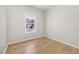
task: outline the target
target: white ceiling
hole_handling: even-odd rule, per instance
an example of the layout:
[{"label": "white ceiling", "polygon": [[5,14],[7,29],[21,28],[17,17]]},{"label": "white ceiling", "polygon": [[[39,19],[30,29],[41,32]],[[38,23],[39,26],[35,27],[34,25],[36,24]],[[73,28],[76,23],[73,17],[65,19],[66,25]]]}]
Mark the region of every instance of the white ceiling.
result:
[{"label": "white ceiling", "polygon": [[44,10],[43,11],[48,9],[52,6],[50,5],[33,5],[31,6],[40,10]]}]

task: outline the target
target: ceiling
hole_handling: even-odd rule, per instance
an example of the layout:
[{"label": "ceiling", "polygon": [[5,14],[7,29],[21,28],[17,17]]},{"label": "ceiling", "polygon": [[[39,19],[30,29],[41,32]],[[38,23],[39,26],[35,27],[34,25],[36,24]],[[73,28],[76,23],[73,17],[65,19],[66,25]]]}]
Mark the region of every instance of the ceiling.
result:
[{"label": "ceiling", "polygon": [[37,9],[45,11],[45,10],[49,9],[52,5],[32,5],[32,7],[37,8]]}]

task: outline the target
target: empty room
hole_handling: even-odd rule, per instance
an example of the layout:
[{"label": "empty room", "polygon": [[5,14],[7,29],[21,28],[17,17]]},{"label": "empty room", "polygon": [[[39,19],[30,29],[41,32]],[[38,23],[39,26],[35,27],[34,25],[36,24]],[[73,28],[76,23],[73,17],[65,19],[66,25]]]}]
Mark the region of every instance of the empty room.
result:
[{"label": "empty room", "polygon": [[79,5],[0,5],[0,54],[79,54]]}]

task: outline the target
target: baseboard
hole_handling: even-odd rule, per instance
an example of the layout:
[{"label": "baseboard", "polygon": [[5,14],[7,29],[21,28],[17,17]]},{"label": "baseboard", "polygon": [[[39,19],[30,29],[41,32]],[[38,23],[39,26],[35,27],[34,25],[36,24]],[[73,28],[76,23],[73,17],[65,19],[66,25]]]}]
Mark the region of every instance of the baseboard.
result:
[{"label": "baseboard", "polygon": [[[21,40],[13,42],[9,42],[8,45],[14,44],[20,42],[26,41],[29,40],[38,38],[43,37],[44,37],[44,35],[40,35],[38,36],[32,37]],[[26,39],[27,39],[28,40],[26,40]]]},{"label": "baseboard", "polygon": [[7,54],[6,53],[8,47],[8,44],[6,44],[6,47],[4,49],[3,54]]},{"label": "baseboard", "polygon": [[58,40],[57,39],[52,37],[48,35],[44,36],[50,39],[52,39],[59,42],[70,46],[75,48],[79,49],[79,47],[77,46],[64,41]]}]

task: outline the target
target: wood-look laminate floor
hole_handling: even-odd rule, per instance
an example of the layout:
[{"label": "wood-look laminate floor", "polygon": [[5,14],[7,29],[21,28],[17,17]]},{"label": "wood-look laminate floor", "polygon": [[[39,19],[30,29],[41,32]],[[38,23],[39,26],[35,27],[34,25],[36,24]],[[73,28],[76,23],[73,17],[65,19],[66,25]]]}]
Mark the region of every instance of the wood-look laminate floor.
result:
[{"label": "wood-look laminate floor", "polygon": [[41,38],[35,39],[27,41],[17,43],[9,45],[6,53],[9,54],[78,54],[79,53],[79,49],[74,48],[65,44],[58,42],[54,40],[48,39],[50,38],[43,37]]}]

